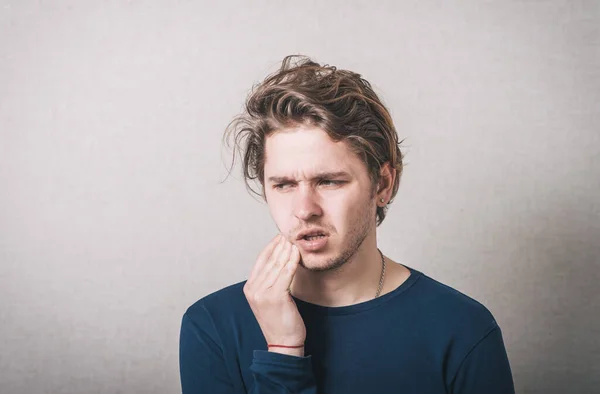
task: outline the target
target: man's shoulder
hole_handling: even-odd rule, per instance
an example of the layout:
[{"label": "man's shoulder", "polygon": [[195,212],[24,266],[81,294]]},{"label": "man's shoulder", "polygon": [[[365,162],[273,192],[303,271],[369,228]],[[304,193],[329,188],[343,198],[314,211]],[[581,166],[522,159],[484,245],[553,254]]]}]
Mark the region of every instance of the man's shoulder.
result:
[{"label": "man's shoulder", "polygon": [[479,335],[483,332],[490,330],[496,327],[497,323],[493,315],[489,309],[479,301],[449,285],[443,283],[424,274],[421,274],[420,282],[418,287],[419,297],[419,306],[422,312],[430,316],[433,322],[443,323],[450,331],[461,332],[466,334],[470,332],[475,335]]},{"label": "man's shoulder", "polygon": [[242,281],[228,286],[204,296],[189,306],[185,313],[189,317],[193,320],[197,317],[203,316],[207,314],[211,316],[216,317],[227,314],[234,314],[242,310],[250,308],[243,292],[246,281]]}]

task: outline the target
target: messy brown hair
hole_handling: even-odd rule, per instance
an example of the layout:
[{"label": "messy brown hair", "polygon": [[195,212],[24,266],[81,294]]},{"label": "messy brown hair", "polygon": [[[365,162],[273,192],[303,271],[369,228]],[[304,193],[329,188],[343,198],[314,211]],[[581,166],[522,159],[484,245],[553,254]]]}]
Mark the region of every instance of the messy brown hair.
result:
[{"label": "messy brown hair", "polygon": [[[303,125],[316,127],[326,132],[333,141],[344,141],[354,153],[358,155],[366,165],[372,182],[372,196],[374,196],[379,183],[381,166],[388,161],[396,171],[390,203],[397,193],[403,168],[403,158],[397,133],[389,112],[375,93],[370,83],[354,72],[327,65],[321,65],[304,56],[293,55],[285,57],[279,70],[269,76],[261,83],[254,86],[245,103],[245,110],[233,119],[225,131],[224,140],[229,148],[234,144],[234,151],[230,171],[235,164],[236,153],[242,158],[244,179],[248,190],[264,198],[265,141],[268,136],[276,131]],[[381,224],[386,215],[387,207],[377,206],[377,227]],[[257,179],[262,187],[262,193],[256,192],[249,184]]]}]

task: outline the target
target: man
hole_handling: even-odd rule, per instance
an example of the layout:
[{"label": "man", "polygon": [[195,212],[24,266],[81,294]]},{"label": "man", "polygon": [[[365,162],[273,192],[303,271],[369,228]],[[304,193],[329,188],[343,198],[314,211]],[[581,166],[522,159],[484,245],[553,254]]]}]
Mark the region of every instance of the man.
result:
[{"label": "man", "polygon": [[245,112],[231,122],[225,137],[232,137],[242,155],[245,180],[258,179],[271,214],[280,232],[261,252],[248,279],[204,297],[189,308],[183,316],[180,338],[180,370],[183,393],[255,393],[347,394],[384,393],[422,394],[426,393],[495,394],[514,393],[511,372],[500,329],[490,312],[476,301],[410,267],[392,261],[377,249],[376,228],[385,218],[387,206],[398,191],[402,160],[397,134],[389,114],[368,83],[356,73],[320,65],[306,58],[286,57],[280,69],[255,88],[248,99]]}]

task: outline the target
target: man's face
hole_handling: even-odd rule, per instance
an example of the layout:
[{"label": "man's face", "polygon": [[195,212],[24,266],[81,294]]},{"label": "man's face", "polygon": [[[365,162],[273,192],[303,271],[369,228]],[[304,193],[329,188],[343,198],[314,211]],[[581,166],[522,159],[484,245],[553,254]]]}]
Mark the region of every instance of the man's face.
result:
[{"label": "man's face", "polygon": [[[375,231],[376,217],[376,203],[366,166],[348,147],[345,143],[332,141],[326,133],[320,129],[306,126],[277,132],[269,136],[266,141],[266,160],[264,170],[264,189],[270,212],[279,230],[298,246],[301,254],[301,265],[309,270],[322,271],[339,267],[354,255],[370,232]],[[297,240],[299,235],[303,230],[322,229],[327,236],[314,240]]]}]

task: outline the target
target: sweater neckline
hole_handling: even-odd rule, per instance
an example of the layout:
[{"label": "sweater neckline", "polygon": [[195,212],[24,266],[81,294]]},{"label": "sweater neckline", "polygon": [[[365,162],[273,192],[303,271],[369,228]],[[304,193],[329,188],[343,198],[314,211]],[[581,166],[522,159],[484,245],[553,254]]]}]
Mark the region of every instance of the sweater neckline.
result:
[{"label": "sweater neckline", "polygon": [[292,295],[293,299],[299,308],[305,311],[316,314],[332,316],[335,315],[346,315],[357,314],[380,306],[390,301],[403,293],[407,290],[422,276],[422,272],[403,264],[401,264],[410,271],[409,277],[395,289],[376,298],[352,305],[337,307],[324,306],[301,300]]}]

